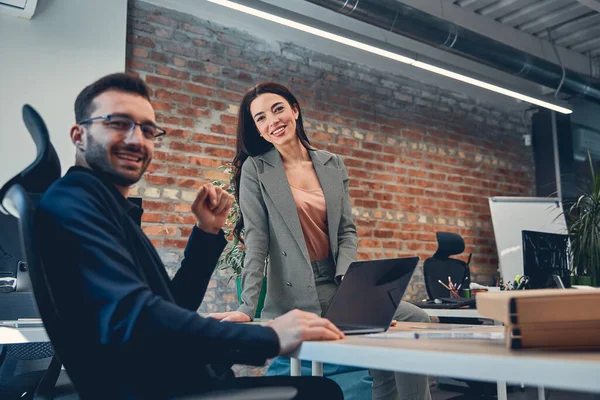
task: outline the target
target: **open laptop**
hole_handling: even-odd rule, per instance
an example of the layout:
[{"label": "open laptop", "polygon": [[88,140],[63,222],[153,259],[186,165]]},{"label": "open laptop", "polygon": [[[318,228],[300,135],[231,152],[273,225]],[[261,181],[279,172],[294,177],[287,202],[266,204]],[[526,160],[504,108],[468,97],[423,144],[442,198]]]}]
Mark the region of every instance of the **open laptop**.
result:
[{"label": "open laptop", "polygon": [[408,286],[410,280],[419,260],[419,257],[401,258],[352,262],[324,316],[346,334],[360,334],[385,332],[390,325],[396,310]]}]

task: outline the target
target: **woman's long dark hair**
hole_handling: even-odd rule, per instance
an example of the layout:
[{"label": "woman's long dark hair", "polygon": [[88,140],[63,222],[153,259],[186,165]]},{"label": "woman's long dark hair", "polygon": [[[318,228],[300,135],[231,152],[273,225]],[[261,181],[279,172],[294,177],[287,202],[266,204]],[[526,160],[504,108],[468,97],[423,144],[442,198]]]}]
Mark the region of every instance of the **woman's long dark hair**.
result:
[{"label": "woman's long dark hair", "polygon": [[[257,85],[246,93],[243,97],[239,107],[237,133],[236,154],[233,160],[234,170],[234,182],[235,197],[239,206],[239,190],[242,166],[247,158],[263,154],[273,148],[272,144],[261,138],[251,114],[250,109],[250,105],[258,96],[268,93],[276,94],[286,99],[290,106],[296,109],[299,114],[296,123],[296,133],[304,147],[310,150],[313,149],[303,127],[302,113],[298,101],[288,88],[280,84],[272,82],[264,82]],[[240,209],[240,216],[234,229],[234,235],[240,242],[244,243],[241,233],[244,226],[243,217]]]}]

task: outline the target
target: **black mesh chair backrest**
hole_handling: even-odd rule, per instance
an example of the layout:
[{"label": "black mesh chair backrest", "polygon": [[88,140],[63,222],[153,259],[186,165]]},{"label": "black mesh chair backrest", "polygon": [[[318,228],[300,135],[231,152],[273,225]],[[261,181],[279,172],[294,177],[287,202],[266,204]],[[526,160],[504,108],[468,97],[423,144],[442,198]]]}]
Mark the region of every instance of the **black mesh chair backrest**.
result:
[{"label": "black mesh chair backrest", "polygon": [[[4,198],[7,191],[16,183],[20,184],[29,195],[35,200],[57,179],[61,176],[61,169],[58,156],[50,141],[48,131],[40,115],[30,105],[25,105],[22,112],[24,122],[36,146],[36,157],[32,164],[31,164],[5,184],[0,190],[0,199]],[[0,211],[7,212],[3,208],[0,202]]]},{"label": "black mesh chair backrest", "polygon": [[450,258],[450,256],[460,254],[464,251],[465,247],[464,241],[460,235],[448,232],[437,232],[436,236],[438,243],[438,249],[432,257],[425,260],[423,267],[424,278],[427,292],[430,299],[445,298],[450,297],[449,291],[437,281],[441,280],[444,284],[448,285],[448,276],[457,285],[462,284],[464,288],[468,288],[468,280],[469,275],[467,263],[458,259]]},{"label": "black mesh chair backrest", "polygon": [[[35,143],[37,150],[36,160],[22,172],[13,178],[0,189],[0,203],[2,211],[17,218],[20,244],[27,267],[36,304],[45,328],[59,358],[64,341],[61,336],[59,320],[50,288],[47,283],[46,275],[41,263],[36,255],[35,246],[35,234],[34,216],[36,201],[32,200],[39,197],[56,179],[60,178],[61,171],[58,156],[50,141],[47,129],[41,117],[32,107],[25,105],[23,109],[23,119]],[[57,377],[60,372],[60,364],[53,363],[58,366],[55,372]]]}]

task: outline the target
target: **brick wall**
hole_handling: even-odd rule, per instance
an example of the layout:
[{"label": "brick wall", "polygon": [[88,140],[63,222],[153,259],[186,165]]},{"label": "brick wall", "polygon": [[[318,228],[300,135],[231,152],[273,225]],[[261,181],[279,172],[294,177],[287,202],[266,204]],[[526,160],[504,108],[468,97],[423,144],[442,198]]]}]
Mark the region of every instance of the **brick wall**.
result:
[{"label": "brick wall", "polygon": [[[460,93],[451,92],[321,54],[291,44],[266,40],[232,28],[216,25],[204,20],[137,1],[130,1],[127,47],[127,70],[137,73],[150,85],[159,123],[170,132],[157,146],[154,162],[134,192],[144,197],[144,227],[172,274],[178,267],[194,218],[188,209],[202,180],[224,179],[219,166],[231,160],[234,154],[237,105],[243,92],[260,81],[274,80],[288,85],[300,100],[309,137],[315,146],[342,155],[349,169],[352,205],[359,236],[359,255],[361,259],[418,255],[424,260],[436,250],[435,231],[449,231],[461,234],[468,246],[462,260],[472,251],[472,280],[490,283],[497,273],[497,258],[487,196],[533,196],[534,182],[532,151],[522,145],[521,136],[530,129],[519,112],[506,112],[478,102]],[[236,295],[225,270],[214,275],[201,311],[236,309]],[[420,297],[425,292],[420,267],[407,294],[411,298]]]}]

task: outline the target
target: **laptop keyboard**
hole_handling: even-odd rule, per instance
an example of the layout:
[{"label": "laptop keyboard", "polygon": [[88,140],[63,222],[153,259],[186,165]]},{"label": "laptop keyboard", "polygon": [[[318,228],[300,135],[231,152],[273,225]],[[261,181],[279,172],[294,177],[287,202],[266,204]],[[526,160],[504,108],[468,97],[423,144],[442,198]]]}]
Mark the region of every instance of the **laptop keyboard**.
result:
[{"label": "laptop keyboard", "polygon": [[377,327],[365,325],[347,324],[337,324],[338,329],[343,330],[341,331],[352,330],[371,329],[377,329]]}]

